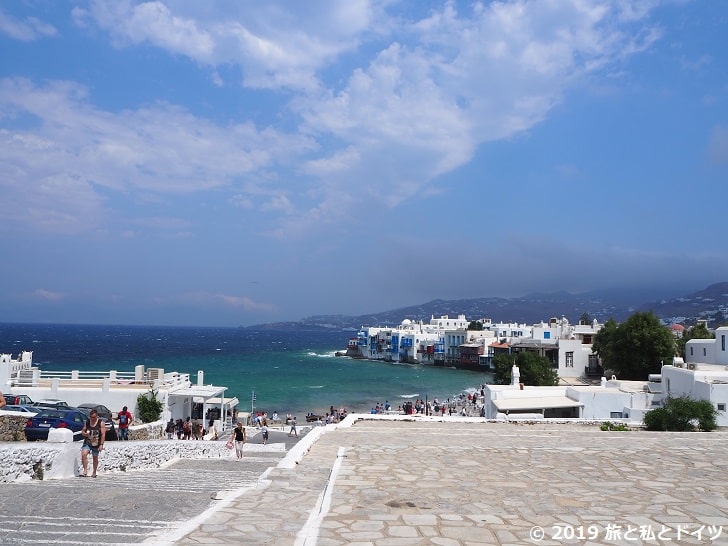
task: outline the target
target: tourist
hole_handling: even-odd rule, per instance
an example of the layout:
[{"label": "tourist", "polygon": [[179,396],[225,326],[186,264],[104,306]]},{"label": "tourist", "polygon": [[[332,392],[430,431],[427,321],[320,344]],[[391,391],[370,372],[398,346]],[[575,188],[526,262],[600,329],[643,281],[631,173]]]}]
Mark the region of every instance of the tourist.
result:
[{"label": "tourist", "polygon": [[128,410],[127,406],[124,406],[118,414],[119,428],[119,440],[128,440],[128,428],[133,420],[133,416]]},{"label": "tourist", "polygon": [[164,428],[164,432],[168,433],[167,434],[167,440],[171,440],[174,435],[174,421],[175,420],[170,417],[166,427]]},{"label": "tourist", "polygon": [[175,425],[175,429],[178,440],[182,440],[184,433],[184,426],[183,422],[181,418],[178,418]]},{"label": "tourist", "polygon": [[87,477],[88,467],[88,453],[92,453],[93,463],[93,472],[92,477],[96,479],[98,464],[98,456],[103,447],[106,429],[105,424],[99,419],[97,410],[92,409],[87,420],[82,429],[81,433],[84,438],[81,450],[81,459],[83,470],[81,477]]},{"label": "tourist", "polygon": [[1,396],[0,397],[0,409],[1,409],[6,406],[6,402],[4,396],[5,395]]},{"label": "tourist", "polygon": [[268,427],[265,423],[261,429],[263,441],[264,446],[267,442],[269,437],[269,431]]},{"label": "tourist", "polygon": [[246,430],[242,427],[242,422],[238,422],[235,429],[233,431],[231,438],[234,442],[236,453],[237,460],[240,461],[243,456],[243,448],[246,441]]},{"label": "tourist", "polygon": [[295,437],[298,437],[296,426],[297,425],[296,416],[293,416],[290,422],[290,430],[288,434],[289,437],[293,435],[295,435]]},{"label": "tourist", "polygon": [[184,422],[183,425],[183,435],[185,440],[190,440],[191,436],[191,428],[190,417],[187,417]]}]

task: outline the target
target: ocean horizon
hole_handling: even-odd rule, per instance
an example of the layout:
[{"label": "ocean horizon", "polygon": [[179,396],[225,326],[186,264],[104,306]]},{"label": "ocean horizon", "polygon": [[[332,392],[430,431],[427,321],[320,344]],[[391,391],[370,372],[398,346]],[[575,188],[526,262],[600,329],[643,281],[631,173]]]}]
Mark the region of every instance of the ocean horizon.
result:
[{"label": "ocean horizon", "polygon": [[454,398],[493,380],[489,373],[431,366],[371,361],[334,356],[336,352],[345,350],[352,331],[315,329],[275,330],[234,327],[195,327],[1,323],[0,328],[0,352],[16,355],[22,351],[33,351],[33,364],[47,371],[133,371],[137,365],[189,374],[194,384],[199,370],[204,372],[204,383],[228,387],[225,396],[239,398],[239,411],[265,411],[302,416],[310,412],[323,414],[332,406],[358,412],[367,412],[378,403],[389,403],[395,408],[408,401]]}]

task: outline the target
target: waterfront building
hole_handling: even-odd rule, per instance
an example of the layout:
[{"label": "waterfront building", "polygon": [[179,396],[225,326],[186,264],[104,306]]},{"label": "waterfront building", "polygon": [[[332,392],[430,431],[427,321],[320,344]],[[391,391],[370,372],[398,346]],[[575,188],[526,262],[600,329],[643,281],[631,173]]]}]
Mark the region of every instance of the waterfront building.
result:
[{"label": "waterfront building", "polygon": [[549,359],[559,376],[567,378],[590,377],[599,377],[602,372],[597,356],[592,353],[592,339],[602,326],[596,320],[589,324],[571,325],[566,318],[555,319],[532,325],[513,323],[494,322],[488,318],[479,320],[482,330],[469,330],[470,323],[464,315],[460,315],[455,319],[445,315],[438,318],[432,317],[427,324],[406,319],[398,327],[362,327],[354,338],[349,341],[347,355],[358,358],[399,362],[442,365],[487,371],[492,370],[492,360],[498,353],[507,352],[533,351]]}]

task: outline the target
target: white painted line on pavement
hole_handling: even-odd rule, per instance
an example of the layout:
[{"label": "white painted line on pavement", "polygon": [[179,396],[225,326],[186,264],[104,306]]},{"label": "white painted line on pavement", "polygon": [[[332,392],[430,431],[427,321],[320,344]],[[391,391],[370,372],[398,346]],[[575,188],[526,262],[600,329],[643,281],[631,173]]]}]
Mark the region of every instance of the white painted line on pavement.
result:
[{"label": "white painted line on pavement", "polygon": [[339,447],[336,460],[333,466],[326,484],[313,510],[312,510],[306,523],[300,531],[294,544],[296,546],[314,546],[316,545],[321,524],[330,509],[334,483],[346,451],[345,447]]}]

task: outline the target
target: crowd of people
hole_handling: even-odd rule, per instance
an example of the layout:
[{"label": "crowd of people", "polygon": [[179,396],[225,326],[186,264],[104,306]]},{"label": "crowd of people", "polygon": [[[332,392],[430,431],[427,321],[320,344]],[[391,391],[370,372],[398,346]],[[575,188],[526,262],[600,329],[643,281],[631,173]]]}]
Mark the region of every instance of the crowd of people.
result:
[{"label": "crowd of people", "polygon": [[[165,430],[168,439],[172,439],[175,437],[180,440],[197,440],[204,439],[205,433],[204,423],[188,417],[183,421],[180,417],[175,421],[172,417],[167,423]],[[217,440],[217,431],[213,429],[213,440]],[[213,424],[211,429],[215,428]]]}]

